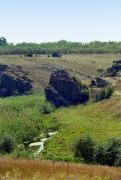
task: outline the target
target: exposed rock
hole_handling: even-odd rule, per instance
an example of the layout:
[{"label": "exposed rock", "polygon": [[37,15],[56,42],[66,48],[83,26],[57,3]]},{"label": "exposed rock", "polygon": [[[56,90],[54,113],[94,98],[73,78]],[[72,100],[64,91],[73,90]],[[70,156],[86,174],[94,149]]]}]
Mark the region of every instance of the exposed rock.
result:
[{"label": "exposed rock", "polygon": [[11,67],[13,66],[1,65],[0,66],[0,97],[4,97],[18,95],[23,94],[28,91],[32,88],[32,81],[26,76],[26,72],[19,67],[15,66]]},{"label": "exposed rock", "polygon": [[108,86],[106,85],[110,85],[110,82],[109,82],[103,78],[101,77],[95,77],[91,82],[91,87],[95,87],[102,88]]},{"label": "exposed rock", "polygon": [[86,86],[81,86],[81,85],[75,78],[70,75],[69,74],[67,71],[63,70],[57,70],[52,73],[50,80],[49,85],[45,90],[46,99],[51,102],[57,107],[63,106],[67,106],[77,104],[87,102],[89,98],[89,94],[88,89]]},{"label": "exposed rock", "polygon": [[114,60],[113,63],[116,64],[114,63],[118,64],[121,64],[121,60]]},{"label": "exposed rock", "polygon": [[113,63],[112,67],[107,69],[107,75],[112,77],[115,76],[121,76],[121,60],[116,60],[118,61],[113,61]]}]

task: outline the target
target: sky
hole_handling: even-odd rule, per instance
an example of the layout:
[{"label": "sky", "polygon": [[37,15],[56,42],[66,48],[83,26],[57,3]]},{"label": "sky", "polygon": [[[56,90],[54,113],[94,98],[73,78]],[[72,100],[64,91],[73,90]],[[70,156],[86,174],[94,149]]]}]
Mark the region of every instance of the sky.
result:
[{"label": "sky", "polygon": [[44,42],[64,40],[70,41],[87,42],[98,40],[103,41],[121,41],[121,0],[0,0],[0,37],[6,37],[9,42],[17,43],[24,42],[35,42],[39,43]]}]

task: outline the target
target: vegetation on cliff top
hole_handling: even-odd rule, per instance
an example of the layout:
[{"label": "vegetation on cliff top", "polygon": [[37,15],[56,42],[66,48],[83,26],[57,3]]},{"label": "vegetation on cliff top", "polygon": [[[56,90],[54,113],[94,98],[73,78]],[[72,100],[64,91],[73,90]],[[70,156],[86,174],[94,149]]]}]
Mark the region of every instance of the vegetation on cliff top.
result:
[{"label": "vegetation on cliff top", "polygon": [[7,43],[7,41],[4,37],[0,38],[0,54],[29,54],[27,53],[36,54],[53,54],[53,52],[56,52],[60,54],[96,54],[121,53],[121,42],[112,42],[114,41],[104,42],[97,41],[86,43],[76,42],[72,42],[63,40],[56,42],[50,42],[38,44],[34,43],[27,43],[25,42],[17,44]]}]

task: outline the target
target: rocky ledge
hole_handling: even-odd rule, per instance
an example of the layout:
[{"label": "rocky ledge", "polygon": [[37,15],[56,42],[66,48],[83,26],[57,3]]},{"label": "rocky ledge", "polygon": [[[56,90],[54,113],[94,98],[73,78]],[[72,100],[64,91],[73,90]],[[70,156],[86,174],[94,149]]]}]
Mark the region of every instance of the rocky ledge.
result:
[{"label": "rocky ledge", "polygon": [[23,94],[31,90],[32,88],[32,83],[31,78],[30,80],[27,76],[27,72],[20,67],[18,66],[10,66],[2,64],[0,64],[0,97],[6,97],[10,96],[19,95]]},{"label": "rocky ledge", "polygon": [[49,84],[45,91],[46,99],[51,102],[57,107],[64,106],[75,105],[80,103],[84,103],[88,101],[89,97],[89,93],[88,88],[80,83],[76,78],[72,76],[66,71],[62,69],[61,69],[54,71],[51,75]]}]

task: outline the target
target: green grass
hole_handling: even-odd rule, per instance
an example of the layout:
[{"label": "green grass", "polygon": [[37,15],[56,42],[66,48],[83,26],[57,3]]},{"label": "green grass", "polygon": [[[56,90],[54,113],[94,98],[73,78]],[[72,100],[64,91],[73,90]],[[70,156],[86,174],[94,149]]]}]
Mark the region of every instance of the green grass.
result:
[{"label": "green grass", "polygon": [[90,135],[94,140],[98,142],[103,143],[106,139],[114,137],[121,137],[121,108],[120,110],[121,102],[121,98],[117,97],[114,97],[114,98],[97,103],[83,106],[82,105],[70,107],[71,108],[61,108],[50,114],[47,118],[48,119],[58,119],[60,124],[61,124],[58,134],[48,141],[46,145],[46,149],[44,150],[43,155],[45,158],[59,160],[65,160],[74,161],[74,159],[72,147],[76,139],[86,134]]},{"label": "green grass", "polygon": [[[6,135],[6,134],[11,137],[15,138],[17,145],[23,144],[27,141],[34,141],[39,140],[40,135],[47,132],[49,130],[57,130],[58,128],[58,133],[54,136],[48,141],[46,142],[46,146],[44,151],[40,156],[40,158],[60,160],[69,161],[74,161],[73,149],[72,148],[74,143],[77,138],[86,134],[90,135],[95,141],[100,142],[104,142],[108,138],[117,137],[121,136],[121,108],[120,110],[121,102],[121,97],[114,97],[109,100],[105,100],[98,103],[83,105],[74,106],[67,108],[62,108],[54,110],[51,114],[45,114],[42,108],[45,109],[46,105],[45,98],[43,94],[34,94],[36,95],[21,96],[13,97],[2,99],[0,99],[0,139]],[[30,153],[23,150],[23,153],[20,152],[21,146],[19,146],[19,153],[18,150],[18,146],[14,155],[18,153],[22,156],[28,157]],[[49,107],[47,103],[47,108]]]},{"label": "green grass", "polygon": [[44,95],[40,94],[38,94],[36,95],[20,96],[7,98],[3,99],[0,99],[0,140],[7,136],[11,137],[15,140],[16,144],[16,146],[20,144],[24,144],[25,142],[34,141],[35,141],[37,137],[38,139],[42,133],[46,133],[47,130],[51,128],[56,128],[54,123],[52,121],[48,121],[45,125],[43,117],[45,115],[42,113],[44,108],[46,107],[46,103],[48,108],[48,103],[45,102],[45,98]]}]

